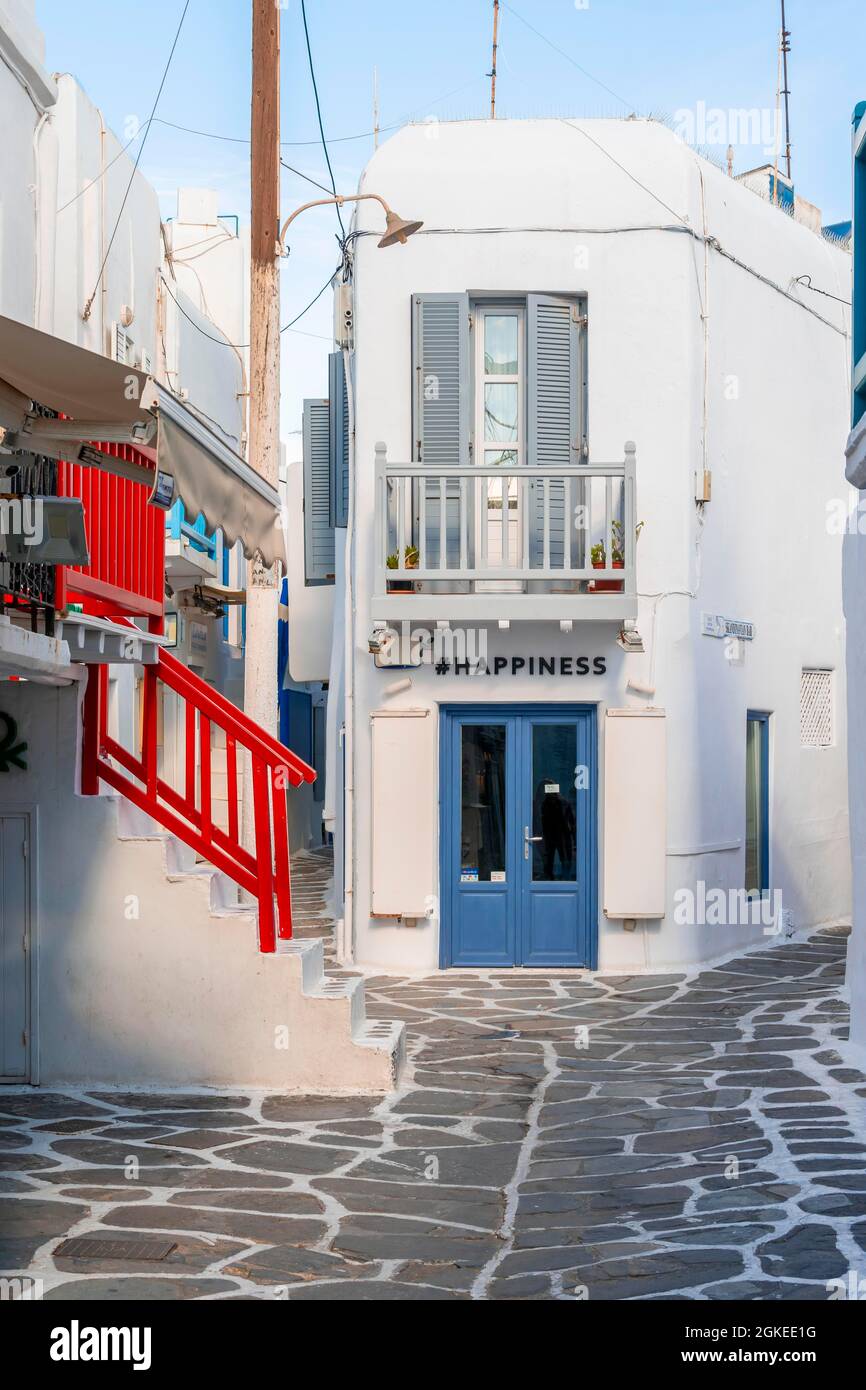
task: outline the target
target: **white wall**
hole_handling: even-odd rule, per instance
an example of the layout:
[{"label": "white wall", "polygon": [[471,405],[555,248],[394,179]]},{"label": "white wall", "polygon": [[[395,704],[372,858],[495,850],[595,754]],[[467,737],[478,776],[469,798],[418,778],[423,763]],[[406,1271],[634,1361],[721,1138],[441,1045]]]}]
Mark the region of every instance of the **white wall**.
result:
[{"label": "white wall", "polygon": [[[188,391],[190,402],[236,451],[245,455],[248,369],[248,301],[249,245],[248,228],[236,229],[235,218],[220,215],[216,192],[206,189],[179,189],[177,215],[166,224],[165,232],[170,261],[163,272],[171,290],[162,288],[162,306],[166,324],[165,365],[169,383],[175,392]],[[205,334],[224,339],[224,344],[213,342]]]},{"label": "white wall", "polygon": [[28,324],[37,324],[37,286],[35,244],[47,214],[53,217],[56,170],[56,148],[48,114],[56,99],[57,89],[44,67],[44,38],[36,23],[32,0],[5,0],[0,6],[0,104],[3,132],[0,142],[0,313]]},{"label": "white wall", "polygon": [[[635,701],[625,690],[627,678],[653,679],[668,727],[668,917],[633,932],[600,920],[600,965],[606,969],[659,968],[719,956],[757,935],[754,928],[676,926],[671,917],[675,890],[698,882],[740,888],[744,881],[746,709],[772,710],[772,880],[799,927],[841,917],[849,909],[840,540],[826,526],[827,502],[840,495],[838,459],[847,413],[846,341],[842,334],[712,249],[708,253],[707,460],[714,491],[701,528],[694,500],[694,473],[702,465],[704,247],[687,232],[706,228],[728,252],[786,290],[799,275],[841,295],[848,269],[847,257],[697,157],[660,124],[632,121],[575,122],[586,134],[559,121],[432,123],[407,129],[382,146],[366,169],[361,188],[380,193],[405,216],[424,218],[426,229],[403,246],[380,252],[369,235],[356,242],[356,492],[358,516],[355,761],[356,797],[356,942],[359,961],[395,969],[435,967],[439,957],[436,922],[409,929],[369,917],[370,711],[383,705],[432,706],[451,700],[583,700],[618,707]],[[608,675],[568,682],[501,676],[479,691],[472,680],[417,671],[411,690],[386,700],[383,689],[394,677],[375,669],[366,649],[373,573],[373,456],[376,440],[385,440],[392,460],[410,458],[410,294],[463,289],[587,293],[590,461],[618,461],[627,438],[636,440],[638,515],[646,523],[638,546],[639,625],[648,653],[628,657],[615,645],[616,625],[577,624],[569,637],[551,623],[488,631],[490,653],[605,654]],[[798,722],[800,670],[825,663],[836,670],[835,747],[821,751],[800,749]],[[740,665],[726,661],[724,643],[699,635],[701,610],[754,621],[757,632]],[[816,310],[839,330],[845,321],[842,307],[821,297]],[[361,230],[379,232],[380,208],[359,204]],[[412,780],[413,795],[438,795],[434,784]]]},{"label": "white wall", "polygon": [[[864,694],[866,690],[866,545],[866,535],[855,529],[845,537],[845,613],[847,624],[847,702],[850,715],[848,761],[853,887],[853,927],[848,951],[846,981],[850,993],[851,1011],[850,1039],[866,1061],[866,735],[863,724]],[[863,508],[864,494],[859,493],[859,505]]]},{"label": "white wall", "polygon": [[363,996],[348,989],[340,999],[321,990],[314,958],[292,953],[260,954],[253,915],[212,912],[206,875],[166,874],[166,848],[160,841],[118,837],[118,801],[113,796],[83,797],[78,794],[77,737],[80,715],[78,689],[18,684],[4,688],[4,708],[17,719],[20,736],[28,742],[28,768],[0,778],[0,809],[28,810],[33,820],[36,898],[33,927],[35,1075],[42,1085],[97,1082],[112,1084],[259,1086],[288,1091],[384,1091],[393,1085],[394,1062],[390,1047],[363,1042]]}]

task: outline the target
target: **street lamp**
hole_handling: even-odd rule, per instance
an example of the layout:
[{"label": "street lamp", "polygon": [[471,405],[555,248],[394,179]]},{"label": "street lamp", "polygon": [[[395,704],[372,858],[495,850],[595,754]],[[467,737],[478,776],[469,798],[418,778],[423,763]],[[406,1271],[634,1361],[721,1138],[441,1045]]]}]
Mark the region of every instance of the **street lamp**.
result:
[{"label": "street lamp", "polygon": [[297,208],[285,221],[280,231],[277,246],[277,254],[281,256],[286,255],[285,238],[288,227],[299,214],[312,207],[333,204],[341,207],[345,202],[372,199],[380,203],[386,213],[386,231],[377,244],[380,249],[397,243],[404,244],[409,236],[418,231],[423,225],[423,221],[413,220],[406,220],[399,217],[379,195],[371,193],[354,195],[337,195],[308,202]]}]

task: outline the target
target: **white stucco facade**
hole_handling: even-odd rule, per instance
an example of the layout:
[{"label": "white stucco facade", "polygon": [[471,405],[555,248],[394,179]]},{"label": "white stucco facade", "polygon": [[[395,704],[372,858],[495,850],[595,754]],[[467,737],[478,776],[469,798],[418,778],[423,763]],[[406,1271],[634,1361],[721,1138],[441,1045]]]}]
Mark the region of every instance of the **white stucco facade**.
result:
[{"label": "white stucco facade", "polygon": [[[381,211],[374,202],[360,204],[354,271],[354,509],[349,700],[342,642],[333,643],[327,806],[343,805],[341,725],[347,724],[347,838],[338,845],[346,876],[344,951],[361,965],[396,971],[436,969],[444,899],[437,830],[429,839],[431,898],[428,916],[409,921],[373,915],[371,715],[380,710],[428,710],[438,735],[442,706],[583,702],[596,708],[599,734],[597,803],[598,967],[603,971],[657,970],[717,958],[762,935],[763,928],[676,921],[679,890],[744,888],[746,711],[769,713],[769,880],[786,913],[783,931],[843,919],[849,912],[841,528],[832,521],[849,502],[837,466],[848,406],[846,310],[794,283],[802,275],[841,299],[850,273],[847,255],[696,156],[664,126],[650,121],[549,121],[437,123],[404,129],[374,155],[360,185],[425,225],[406,245],[377,250]],[[567,633],[556,619],[484,624],[489,660],[506,655],[510,664],[495,677],[377,669],[367,647],[373,626],[375,546],[374,450],[380,440],[394,462],[412,459],[411,296],[465,291],[472,295],[564,294],[586,296],[589,464],[621,460],[626,440],[636,442],[638,628],[646,651],[626,653],[617,642],[619,622],[585,621],[586,600]],[[665,915],[628,929],[604,915],[604,810],[651,793],[640,784],[604,785],[604,711],[649,705],[666,711]],[[809,669],[829,671],[833,705],[830,746],[801,745],[800,676]],[[393,806],[393,853],[400,856],[401,826],[416,803],[443,803],[439,756],[406,770],[405,800]],[[604,675],[552,676],[512,672],[511,658],[539,654],[606,659]],[[702,613],[754,623],[754,640],[730,644],[702,634]],[[697,506],[695,480],[711,472],[711,500]],[[338,574],[335,609],[341,629],[347,591]],[[652,696],[627,690],[629,680],[655,689]]]}]

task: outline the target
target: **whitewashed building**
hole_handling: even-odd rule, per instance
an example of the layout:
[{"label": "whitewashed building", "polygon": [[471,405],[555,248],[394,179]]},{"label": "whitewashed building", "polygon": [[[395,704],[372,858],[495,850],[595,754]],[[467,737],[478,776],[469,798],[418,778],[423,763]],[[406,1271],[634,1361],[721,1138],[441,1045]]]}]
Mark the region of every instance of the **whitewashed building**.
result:
[{"label": "whitewashed building", "polygon": [[[649,972],[722,957],[747,943],[845,918],[849,910],[844,679],[838,443],[846,422],[847,310],[805,283],[844,299],[848,254],[695,154],[662,124],[644,120],[432,122],[402,130],[373,155],[359,186],[424,225],[405,244],[378,249],[383,212],[374,200],[358,204],[352,285],[337,287],[337,366],[349,368],[345,408],[339,384],[307,407],[307,580],[289,592],[296,621],[320,609],[328,585],[334,606],[325,818],[335,831],[343,958],[386,971],[521,965]],[[345,409],[346,461],[333,444]]]},{"label": "whitewashed building", "polygon": [[847,634],[849,733],[849,786],[853,880],[853,930],[848,956],[847,982],[851,1000],[851,1041],[866,1056],[866,744],[861,717],[866,689],[866,497],[866,303],[866,102],[860,102],[853,112],[853,226],[852,230],[853,274],[852,280],[851,429],[846,448],[846,480],[857,489],[845,541],[844,592]]},{"label": "whitewashed building", "polygon": [[[285,559],[280,495],[245,460],[247,256],[242,235],[205,190],[183,190],[176,219],[162,227],[157,195],[74,78],[45,72],[42,39],[30,0],[4,0],[0,17],[0,476],[0,985],[0,1083],[259,1084],[288,1089],[386,1090],[400,1065],[400,1028],[366,1024],[362,980],[325,982],[322,940],[291,940],[290,850],[308,839],[309,810],[296,814],[291,792],[313,781],[313,770],[241,712],[242,630],[235,603],[218,616],[226,591],[242,599],[245,562],[259,552],[267,566]],[[65,524],[26,536],[5,524],[31,505]],[[248,769],[253,785],[253,836],[244,837],[241,790]]]}]

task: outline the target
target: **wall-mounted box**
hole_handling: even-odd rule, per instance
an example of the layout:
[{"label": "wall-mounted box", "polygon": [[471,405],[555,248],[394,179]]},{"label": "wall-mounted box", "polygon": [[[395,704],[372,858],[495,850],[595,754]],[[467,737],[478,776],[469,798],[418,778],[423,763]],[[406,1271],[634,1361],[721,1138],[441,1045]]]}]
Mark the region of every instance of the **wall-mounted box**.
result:
[{"label": "wall-mounted box", "polygon": [[434,861],[437,816],[435,721],[431,711],[422,709],[375,710],[371,715],[372,763],[372,818],[371,915],[384,917],[421,918],[428,914],[430,898],[434,892]]},{"label": "wall-mounted box", "polygon": [[614,919],[662,918],[665,914],[666,888],[666,711],[656,708],[608,709],[604,729],[604,836],[603,903],[605,916]]}]

